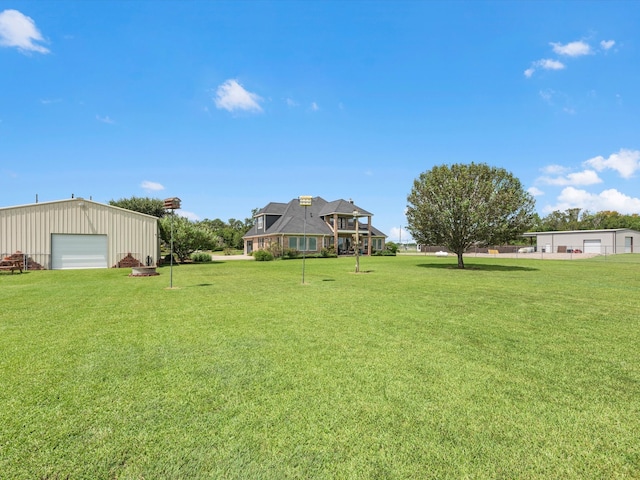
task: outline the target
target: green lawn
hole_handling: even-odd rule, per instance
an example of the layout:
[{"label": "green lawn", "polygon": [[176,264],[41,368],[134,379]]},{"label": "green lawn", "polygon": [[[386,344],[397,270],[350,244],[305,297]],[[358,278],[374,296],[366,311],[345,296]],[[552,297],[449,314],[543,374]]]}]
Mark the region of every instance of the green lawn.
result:
[{"label": "green lawn", "polygon": [[378,478],[382,479],[475,478],[640,478],[640,279],[638,262],[559,261],[468,257],[464,272],[454,268],[457,259],[419,256],[361,258],[362,274],[353,274],[354,258],[306,259],[305,285],[301,284],[302,261],[253,262],[235,261],[173,267],[173,289],[169,289],[169,266],[157,277],[129,278],[129,270],[50,271],[0,275],[0,479],[103,479],[222,478],[281,479]]}]

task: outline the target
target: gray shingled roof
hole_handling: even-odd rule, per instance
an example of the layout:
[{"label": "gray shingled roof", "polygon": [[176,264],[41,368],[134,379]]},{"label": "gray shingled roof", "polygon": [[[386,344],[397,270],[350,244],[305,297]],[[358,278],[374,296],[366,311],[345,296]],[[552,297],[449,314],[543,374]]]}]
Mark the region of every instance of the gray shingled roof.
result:
[{"label": "gray shingled roof", "polygon": [[288,203],[284,212],[280,218],[270,227],[267,233],[276,233],[293,234],[302,233],[306,229],[306,233],[311,234],[317,234],[330,235],[333,233],[321,217],[319,212],[327,202],[319,196],[312,199],[312,205],[307,207],[306,226],[305,223],[304,207],[300,206],[297,198]]},{"label": "gray shingled roof", "polygon": [[288,204],[279,202],[271,202],[263,208],[258,212],[259,214],[278,215],[282,215],[286,209]]},{"label": "gray shingled roof", "polygon": [[349,215],[353,214],[353,211],[356,210],[362,215],[374,215],[369,212],[359,207],[350,201],[341,200],[335,200],[337,201],[328,202],[320,212],[320,215],[324,216],[329,215],[336,213],[343,215]]},{"label": "gray shingled roof", "polygon": [[[257,214],[276,215],[280,216],[266,232],[258,232],[255,224],[244,236],[250,237],[262,234],[301,234],[306,233],[312,235],[334,235],[331,229],[322,218],[337,213],[341,215],[352,215],[354,210],[358,210],[362,216],[372,215],[371,213],[359,207],[350,201],[340,200],[329,202],[320,197],[313,197],[311,206],[307,207],[306,226],[305,222],[304,207],[300,206],[298,197],[287,203],[272,202],[260,210]],[[367,223],[360,221],[361,234],[366,235]],[[374,236],[387,236],[372,226],[371,231]]]}]

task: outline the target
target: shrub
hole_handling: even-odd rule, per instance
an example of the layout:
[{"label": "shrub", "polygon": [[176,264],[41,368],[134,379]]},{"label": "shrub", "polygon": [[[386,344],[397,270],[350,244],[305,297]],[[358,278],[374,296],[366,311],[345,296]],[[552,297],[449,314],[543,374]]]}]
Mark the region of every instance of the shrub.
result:
[{"label": "shrub", "polygon": [[282,258],[285,259],[294,259],[299,257],[300,256],[300,252],[298,250],[290,248],[288,248],[284,250]]},{"label": "shrub", "polygon": [[281,245],[275,242],[270,244],[266,250],[270,252],[273,256],[274,258],[278,258],[282,256],[283,254],[283,250]]},{"label": "shrub", "polygon": [[338,256],[335,254],[335,250],[332,245],[331,247],[327,248],[322,248],[320,254],[321,258],[334,258]]},{"label": "shrub", "polygon": [[271,261],[274,259],[273,255],[269,252],[265,250],[258,250],[253,252],[253,257],[254,257],[256,261]]},{"label": "shrub", "polygon": [[201,252],[196,252],[191,255],[191,260],[196,263],[202,263],[211,262],[212,260],[211,255],[207,253]]},{"label": "shrub", "polygon": [[387,250],[393,253],[391,254],[396,254],[398,249],[398,245],[396,243],[392,242],[388,242],[385,244],[386,250]]},{"label": "shrub", "polygon": [[390,249],[387,249],[383,250],[377,251],[372,254],[374,256],[396,256],[396,253],[390,250]]}]

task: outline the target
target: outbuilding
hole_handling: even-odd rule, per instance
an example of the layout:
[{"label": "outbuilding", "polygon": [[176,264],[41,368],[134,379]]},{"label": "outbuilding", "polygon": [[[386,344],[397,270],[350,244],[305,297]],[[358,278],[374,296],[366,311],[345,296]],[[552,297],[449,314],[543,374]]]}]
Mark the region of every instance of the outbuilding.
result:
[{"label": "outbuilding", "polygon": [[0,258],[19,253],[41,268],[50,269],[79,269],[130,266],[132,262],[144,265],[155,265],[159,257],[160,247],[159,226],[157,217],[77,197],[71,199],[0,208]]},{"label": "outbuilding", "polygon": [[640,232],[630,229],[604,229],[598,230],[553,231],[545,232],[528,232],[522,236],[534,239],[537,246],[537,251],[548,253],[568,253],[572,252],[579,253],[606,254],[636,253],[640,247]]}]

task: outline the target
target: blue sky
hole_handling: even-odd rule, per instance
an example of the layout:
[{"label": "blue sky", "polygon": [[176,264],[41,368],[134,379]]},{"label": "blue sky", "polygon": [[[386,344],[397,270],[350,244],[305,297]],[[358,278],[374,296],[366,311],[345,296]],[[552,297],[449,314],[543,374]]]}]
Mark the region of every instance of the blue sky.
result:
[{"label": "blue sky", "polygon": [[399,241],[407,196],[417,175],[439,164],[482,162],[509,169],[535,197],[539,214],[570,208],[640,213],[640,2],[532,1],[312,1],[108,1],[0,1],[0,207],[79,196],[101,202],[134,196],[181,197],[183,215],[193,219],[243,219],[270,201],[286,202],[301,195],[321,196],[327,200],[349,199],[374,214],[373,223],[394,241]]}]

